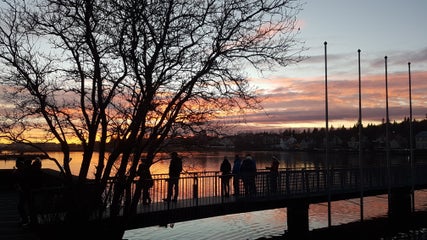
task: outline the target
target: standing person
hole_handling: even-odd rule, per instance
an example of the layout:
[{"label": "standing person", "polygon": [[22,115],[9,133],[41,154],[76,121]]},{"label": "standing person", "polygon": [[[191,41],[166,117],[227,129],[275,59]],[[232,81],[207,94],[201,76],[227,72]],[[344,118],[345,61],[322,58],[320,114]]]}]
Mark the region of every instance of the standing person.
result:
[{"label": "standing person", "polygon": [[41,159],[38,157],[32,161],[30,169],[31,187],[33,189],[41,188],[43,184],[43,174],[41,169],[42,167]]},{"label": "standing person", "polygon": [[241,160],[240,156],[237,154],[236,153],[235,157],[232,170],[233,178],[234,195],[237,196],[240,194],[240,169],[242,161]]},{"label": "standing person", "polygon": [[[30,201],[31,203],[33,196],[33,192],[31,192],[35,189],[39,189],[44,185],[44,181],[43,176],[41,159],[38,157],[33,160],[29,166],[28,176],[29,186],[29,191],[28,195],[29,199],[28,203],[31,207]],[[31,224],[32,223],[37,223],[37,217],[33,210],[29,207],[28,210],[29,215]]]},{"label": "standing person", "polygon": [[[182,158],[178,156],[177,152],[172,152],[171,155],[171,161],[169,167],[169,172],[168,187],[167,198],[163,200],[168,202],[172,201],[171,200],[175,202],[177,201],[179,190],[178,185],[180,174],[182,170]],[[172,195],[174,192],[174,196],[172,200]]]},{"label": "standing person", "polygon": [[231,176],[230,174],[231,172],[231,165],[227,157],[225,156],[223,161],[220,167],[220,171],[222,172],[221,179],[222,192],[222,196],[229,197],[229,191],[230,187],[229,184]]},{"label": "standing person", "polygon": [[15,184],[15,187],[18,192],[18,201],[17,208],[21,219],[21,223],[23,227],[29,226],[30,221],[29,210],[29,206],[31,182],[30,176],[31,166],[31,161],[25,159],[19,156],[16,160],[15,169],[13,173],[14,180]]},{"label": "standing person", "polygon": [[151,172],[150,172],[148,164],[147,164],[145,159],[143,159],[141,164],[139,165],[138,172],[139,177],[143,180],[141,181],[142,187],[142,193],[143,205],[148,205],[150,204],[152,200],[151,199],[149,189],[153,186],[154,182],[152,178]]},{"label": "standing person", "polygon": [[272,163],[270,169],[270,189],[272,193],[278,192],[277,191],[277,187],[278,173],[278,169],[280,164],[276,156],[273,156],[272,159]]},{"label": "standing person", "polygon": [[256,176],[257,170],[256,161],[254,157],[253,157],[249,154],[247,154],[247,155],[251,161],[252,165],[252,167],[250,173],[249,185],[250,189],[250,193],[251,195],[255,195],[256,193]]},{"label": "standing person", "polygon": [[245,194],[248,195],[255,195],[256,193],[256,185],[255,181],[256,173],[256,168],[253,160],[250,154],[247,154],[241,165],[240,170],[245,190]]}]

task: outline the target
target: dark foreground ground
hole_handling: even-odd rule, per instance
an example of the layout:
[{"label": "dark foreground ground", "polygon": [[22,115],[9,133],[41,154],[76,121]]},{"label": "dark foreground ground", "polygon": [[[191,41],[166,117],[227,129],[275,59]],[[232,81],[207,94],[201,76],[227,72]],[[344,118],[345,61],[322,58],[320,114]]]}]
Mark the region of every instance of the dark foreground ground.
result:
[{"label": "dark foreground ground", "polygon": [[287,239],[305,240],[303,239],[312,240],[393,240],[427,240],[427,212],[418,212],[413,214],[411,220],[409,220],[398,222],[392,225],[387,218],[377,218],[363,221],[365,223],[355,222],[327,228],[317,229],[311,231],[305,236],[295,236],[293,239],[285,234],[281,236],[269,238],[267,239],[280,240]]}]

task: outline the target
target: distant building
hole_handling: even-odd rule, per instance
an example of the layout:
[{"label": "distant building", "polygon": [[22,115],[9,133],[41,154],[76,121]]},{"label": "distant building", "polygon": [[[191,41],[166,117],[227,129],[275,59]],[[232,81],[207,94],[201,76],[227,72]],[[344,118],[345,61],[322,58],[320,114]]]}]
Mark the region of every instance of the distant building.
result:
[{"label": "distant building", "polygon": [[279,142],[280,149],[285,150],[292,150],[296,149],[297,145],[298,144],[297,139],[292,136],[284,138],[282,138],[280,140],[280,144]]},{"label": "distant building", "polygon": [[300,147],[298,147],[302,150],[312,150],[314,147],[314,141],[311,139],[303,139],[300,144]]},{"label": "distant building", "polygon": [[427,149],[427,131],[423,131],[416,134],[415,138],[416,148],[417,149]]},{"label": "distant building", "polygon": [[347,144],[347,146],[351,149],[356,150],[354,149],[358,149],[359,145],[359,142],[355,137],[351,137],[350,141]]}]

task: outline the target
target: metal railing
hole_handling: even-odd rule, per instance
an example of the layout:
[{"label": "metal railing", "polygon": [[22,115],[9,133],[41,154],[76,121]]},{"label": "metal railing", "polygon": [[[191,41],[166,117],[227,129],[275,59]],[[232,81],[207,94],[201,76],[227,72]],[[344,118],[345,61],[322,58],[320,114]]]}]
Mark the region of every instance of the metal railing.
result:
[{"label": "metal railing", "polygon": [[[411,169],[407,166],[394,166],[389,169],[381,167],[364,168],[361,175],[361,168],[337,169],[282,169],[275,175],[266,170],[259,170],[254,176],[254,192],[248,193],[245,188],[245,177],[232,175],[229,182],[230,190],[230,196],[225,196],[221,190],[221,173],[216,171],[190,172],[182,173],[179,180],[179,190],[178,201],[173,203],[163,201],[167,198],[168,180],[168,174],[152,174],[154,184],[149,190],[151,201],[150,205],[142,205],[142,195],[137,212],[165,211],[169,209],[178,208],[194,207],[204,205],[221,204],[229,202],[263,199],[265,201],[276,199],[300,198],[330,194],[334,195],[360,192],[362,187],[364,191],[377,190],[385,190],[392,188],[412,187],[412,184],[427,186],[427,165],[420,165],[415,168],[413,177],[411,173]],[[129,190],[131,195],[135,193],[136,180]],[[233,179],[238,178],[238,191],[234,188]],[[53,189],[54,195],[59,198],[58,189]],[[111,182],[109,195],[113,187],[114,181]],[[237,191],[240,195],[234,195]],[[106,196],[104,200],[109,200]]]},{"label": "metal railing", "polygon": [[[245,191],[244,180],[243,176],[238,176],[232,175],[229,184],[231,197],[223,196],[221,189],[221,177],[220,172],[213,171],[205,172],[190,172],[181,174],[179,181],[179,193],[178,200],[181,200],[181,204],[168,207],[187,207],[210,204],[214,204],[250,198],[280,197],[284,198],[309,196],[315,194],[320,195],[328,193],[333,194],[337,194],[360,191],[361,187],[361,178],[363,183],[363,189],[367,191],[372,190],[384,190],[388,188],[410,187],[412,183],[411,170],[406,166],[394,166],[389,169],[382,167],[364,168],[362,177],[359,168],[341,169],[329,169],[329,171],[322,169],[281,169],[277,175],[272,175],[268,170],[259,170],[254,177],[256,192],[250,194]],[[165,174],[153,174],[154,185],[150,190],[150,196],[153,203],[163,202],[166,197],[167,192],[168,176]],[[427,166],[421,165],[416,168],[415,174],[416,179],[413,183],[417,184],[427,184]],[[234,189],[233,181],[237,176],[239,183],[239,192]],[[145,210],[153,211],[153,208],[145,208]],[[236,191],[241,194],[235,195]],[[389,170],[391,175],[387,174]]]}]

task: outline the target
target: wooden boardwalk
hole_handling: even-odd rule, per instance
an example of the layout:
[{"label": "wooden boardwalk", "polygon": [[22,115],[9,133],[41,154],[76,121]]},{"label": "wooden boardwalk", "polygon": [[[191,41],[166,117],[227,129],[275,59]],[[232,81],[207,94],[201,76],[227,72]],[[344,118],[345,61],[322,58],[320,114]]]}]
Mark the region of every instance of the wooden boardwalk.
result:
[{"label": "wooden boardwalk", "polygon": [[20,218],[17,209],[17,205],[18,197],[17,192],[10,189],[0,189],[0,240],[39,240],[39,239],[34,232],[27,228],[22,227],[20,223]]}]

